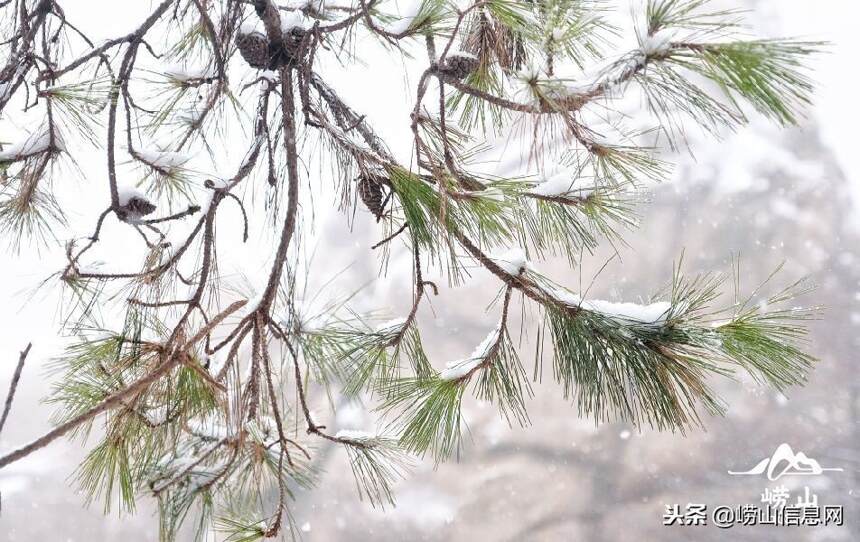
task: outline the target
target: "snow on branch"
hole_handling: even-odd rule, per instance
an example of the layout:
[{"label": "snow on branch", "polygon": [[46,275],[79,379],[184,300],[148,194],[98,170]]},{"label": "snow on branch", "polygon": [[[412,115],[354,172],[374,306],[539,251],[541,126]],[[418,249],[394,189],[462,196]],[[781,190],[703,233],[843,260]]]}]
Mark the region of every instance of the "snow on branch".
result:
[{"label": "snow on branch", "polygon": [[164,74],[169,78],[175,81],[183,83],[192,83],[201,81],[210,80],[217,76],[216,70],[210,66],[190,66],[177,64],[168,67],[164,70]]},{"label": "snow on branch", "polygon": [[284,11],[281,15],[281,28],[283,33],[288,33],[295,28],[302,30],[306,30],[310,28],[310,21],[301,11],[297,10],[293,11]]},{"label": "snow on branch", "polygon": [[46,126],[39,131],[32,133],[19,142],[6,146],[6,148],[0,151],[0,162],[9,162],[22,160],[29,157],[51,151],[66,151],[65,144],[58,131],[54,130],[53,137],[53,145],[51,142],[51,132]]},{"label": "snow on branch", "polygon": [[656,57],[664,55],[670,51],[672,42],[675,38],[677,34],[676,30],[667,28],[659,31],[651,35],[645,35],[641,40],[640,48],[644,57]]},{"label": "snow on branch", "polygon": [[668,302],[658,302],[647,304],[639,304],[628,302],[613,302],[602,300],[587,300],[582,302],[580,306],[593,312],[597,312],[612,319],[623,322],[628,321],[640,323],[661,325],[665,323],[670,312],[671,306]]},{"label": "snow on branch", "polygon": [[399,7],[397,16],[392,17],[392,21],[381,25],[385,30],[393,34],[401,34],[409,30],[422,11],[424,0],[402,0],[402,7]]},{"label": "snow on branch", "polygon": [[664,325],[671,311],[671,304],[667,302],[657,302],[646,304],[640,304],[629,302],[615,302],[597,299],[583,300],[579,295],[562,288],[554,288],[551,293],[554,298],[569,307],[578,308],[593,312],[620,323],[625,324],[632,323],[654,325]]},{"label": "snow on branch", "polygon": [[490,255],[490,259],[504,271],[510,275],[517,276],[527,271],[534,269],[522,248],[516,247],[500,253]]},{"label": "snow on branch", "polygon": [[379,324],[375,328],[375,332],[382,334],[388,334],[395,333],[402,329],[407,322],[407,317],[400,317],[385,321]]},{"label": "snow on branch", "polygon": [[488,357],[492,352],[499,341],[501,340],[500,335],[502,332],[501,324],[491,331],[477,347],[473,351],[469,357],[459,360],[449,362],[444,370],[440,373],[440,377],[444,380],[459,380],[472,373],[482,364],[488,361]]},{"label": "snow on branch", "polygon": [[118,194],[118,201],[119,205],[124,207],[130,204],[133,199],[139,198],[142,199],[146,199],[147,197],[145,193],[137,187],[133,185],[120,185],[117,190]]},{"label": "snow on branch", "polygon": [[528,192],[539,195],[549,197],[555,197],[574,196],[578,198],[586,198],[594,192],[593,187],[581,187],[575,186],[578,180],[572,172],[563,171],[552,176],[540,180],[538,184]]},{"label": "snow on branch", "polygon": [[371,441],[377,439],[378,433],[361,430],[341,429],[335,434],[335,438],[356,441]]},{"label": "snow on branch", "polygon": [[171,151],[167,151],[152,149],[136,149],[132,151],[140,160],[153,167],[165,170],[170,170],[184,167],[193,157],[193,154]]}]

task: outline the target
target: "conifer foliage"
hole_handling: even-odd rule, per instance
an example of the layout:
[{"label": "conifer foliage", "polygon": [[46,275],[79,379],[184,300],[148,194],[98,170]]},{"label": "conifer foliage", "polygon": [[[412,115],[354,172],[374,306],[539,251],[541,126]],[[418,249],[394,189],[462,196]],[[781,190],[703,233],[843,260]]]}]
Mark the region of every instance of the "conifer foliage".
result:
[{"label": "conifer foliage", "polygon": [[[805,323],[816,311],[782,306],[807,288],[801,281],[762,301],[754,294],[725,300],[726,275],[686,276],[678,264],[666,288],[646,304],[602,301],[551,280],[533,262],[560,255],[574,265],[602,242],[615,243],[635,222],[633,211],[645,185],[668,176],[658,146],[685,147],[685,129],[737,129],[756,113],[786,126],[797,122],[813,91],[804,63],[822,44],[788,39],[751,39],[738,11],[718,9],[708,0],[641,0],[632,50],[622,50],[614,3],[597,0],[419,0],[409,9],[390,0],[160,0],[129,34],[91,41],[60,0],[0,0],[0,118],[13,118],[23,109],[45,113],[27,137],[0,145],[0,233],[14,247],[65,240],[66,262],[45,284],[63,287],[71,301],[65,330],[76,339],[52,365],[56,372],[49,402],[57,406],[54,429],[19,449],[2,451],[0,469],[68,435],[85,439],[88,454],[74,476],[88,497],[133,510],[138,499],[150,496],[159,502],[161,538],[173,540],[181,527],[240,541],[296,535],[290,512],[296,490],[316,483],[315,450],[323,442],[345,448],[360,496],[376,507],[395,503],[392,484],[405,475],[415,456],[444,461],[460,450],[465,423],[460,404],[469,393],[494,405],[511,425],[528,424],[533,381],[553,378],[580,416],[682,432],[726,408],[711,386],[713,379],[743,372],[779,390],[802,383],[815,360],[803,350]],[[404,249],[412,260],[411,309],[405,317],[383,323],[338,301],[313,314],[298,302],[300,223],[312,217],[306,188],[331,178],[343,211],[371,213],[382,240],[367,257]],[[360,63],[368,39],[422,71],[404,90],[412,99],[412,156],[397,156],[364,114],[351,108],[347,92],[326,81],[323,69]],[[431,295],[446,296],[426,276],[432,268],[455,286],[468,279],[475,266],[485,268],[500,287],[492,307],[498,322],[469,357],[446,365],[428,357],[422,345],[420,307]],[[219,279],[216,239],[232,230],[218,217],[228,205],[241,208],[246,239],[256,193],[278,229],[268,276],[246,300],[225,289]],[[84,237],[64,229],[67,204],[55,198],[55,184],[75,163],[71,141],[103,150],[107,168],[87,176],[86,183],[105,182],[109,196]],[[380,413],[380,427],[331,432],[314,417],[320,397],[362,398]],[[232,170],[204,180],[189,167],[190,155],[227,139],[226,117],[246,125],[229,142],[243,145],[244,159]],[[513,133],[526,136],[532,173],[508,177],[489,175],[479,164],[481,154]],[[139,267],[120,257],[104,271],[88,259],[107,228],[133,229],[148,253]],[[616,104],[635,96],[654,129],[628,129]],[[334,174],[308,181],[311,146]],[[116,326],[99,319],[106,307],[121,315]],[[177,223],[188,226],[181,240],[165,233]],[[538,348],[520,349],[523,331]],[[514,327],[513,314],[530,314]],[[183,68],[154,69],[171,61]]]}]

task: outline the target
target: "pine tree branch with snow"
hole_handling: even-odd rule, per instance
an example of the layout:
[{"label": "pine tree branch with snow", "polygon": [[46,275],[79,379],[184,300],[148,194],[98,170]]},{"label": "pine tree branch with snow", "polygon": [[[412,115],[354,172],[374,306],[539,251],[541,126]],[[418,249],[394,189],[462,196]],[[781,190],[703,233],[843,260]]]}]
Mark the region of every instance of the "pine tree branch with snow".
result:
[{"label": "pine tree branch with snow", "polygon": [[[710,380],[743,372],[779,390],[803,383],[815,360],[804,351],[805,322],[817,314],[813,309],[775,309],[806,290],[802,281],[763,301],[753,295],[723,302],[726,275],[685,276],[679,263],[667,288],[644,304],[599,300],[560,284],[541,272],[541,261],[560,255],[572,265],[636,225],[635,208],[648,184],[668,176],[660,150],[685,146],[685,131],[693,125],[713,134],[740,127],[756,112],[783,126],[798,122],[814,88],[804,64],[823,44],[786,39],[748,39],[737,11],[713,9],[709,0],[643,0],[631,50],[618,49],[623,33],[610,22],[610,4],[594,0],[413,2],[408,6],[389,1],[161,0],[130,33],[96,43],[74,25],[75,14],[55,0],[0,1],[0,121],[38,112],[43,119],[17,140],[0,144],[0,231],[12,247],[65,242],[65,264],[42,284],[67,293],[65,331],[76,339],[53,364],[57,376],[48,401],[58,406],[54,430],[0,457],[0,469],[68,435],[87,441],[88,454],[75,477],[89,497],[130,510],[147,494],[159,502],[161,538],[172,540],[184,522],[194,523],[200,535],[216,530],[232,541],[295,535],[290,513],[294,489],[315,484],[314,456],[320,442],[345,447],[360,495],[376,507],[394,503],[393,483],[405,476],[413,454],[443,461],[462,448],[462,400],[469,393],[494,405],[510,424],[529,424],[530,381],[549,373],[582,417],[683,432],[727,408],[711,387]],[[351,215],[364,205],[382,240],[366,249],[385,263],[393,251],[406,251],[412,264],[411,307],[403,317],[387,321],[357,312],[346,298],[313,310],[300,300],[301,250],[315,213],[311,187],[329,181],[339,209]],[[428,356],[421,339],[421,306],[447,294],[427,278],[432,271],[455,287],[468,280],[476,265],[500,283],[492,308],[498,323],[468,357],[445,364]],[[410,98],[411,153],[404,157],[364,113],[349,105],[351,89],[337,88],[329,74],[361,63],[369,39],[420,72],[403,90]],[[231,234],[249,240],[249,228],[262,221],[276,231],[266,278],[240,294],[219,273],[219,240]],[[74,168],[82,148],[98,148],[105,163],[83,170],[86,185],[101,183],[105,198],[87,234],[66,229],[68,202],[56,196],[58,182]],[[381,412],[380,427],[332,431],[317,419],[317,406],[332,396],[362,397]],[[527,142],[529,172],[500,176],[481,167],[482,156],[516,136]],[[103,263],[93,258],[105,235],[131,230],[145,254],[138,265],[119,255]],[[520,324],[538,338],[534,357],[521,350],[512,315],[522,307],[535,315]],[[620,102],[636,97],[650,124],[647,129],[627,129]],[[237,145],[242,159],[219,173],[205,174],[199,164],[222,164],[223,154],[235,156]],[[225,212],[240,212],[241,224],[225,222]]]}]

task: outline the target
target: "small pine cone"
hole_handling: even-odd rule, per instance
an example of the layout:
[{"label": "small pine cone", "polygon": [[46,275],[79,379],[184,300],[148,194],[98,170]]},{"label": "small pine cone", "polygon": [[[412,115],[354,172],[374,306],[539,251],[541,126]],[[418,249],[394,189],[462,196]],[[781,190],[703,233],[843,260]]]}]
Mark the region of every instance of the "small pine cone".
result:
[{"label": "small pine cone", "polygon": [[235,41],[241,55],[246,61],[251,66],[258,69],[264,69],[268,68],[269,60],[269,54],[268,39],[264,34],[255,31],[248,33],[241,33],[237,34]]},{"label": "small pine cone", "polygon": [[305,35],[306,31],[300,27],[294,26],[285,31],[283,37],[284,43],[284,47],[289,56],[294,57],[298,53]]},{"label": "small pine cone", "polygon": [[156,207],[154,204],[142,197],[134,196],[129,199],[124,208],[128,213],[140,216],[144,216],[150,214],[155,211]]},{"label": "small pine cone", "polygon": [[130,196],[124,202],[122,197],[119,199],[121,204],[117,211],[118,216],[123,220],[135,221],[155,211],[156,207],[152,202],[141,196]]},{"label": "small pine cone", "polygon": [[446,58],[445,65],[440,69],[443,73],[458,79],[463,79],[476,70],[479,63],[477,57],[466,53],[452,53]]},{"label": "small pine cone", "polygon": [[378,219],[382,217],[383,213],[383,191],[381,185],[378,180],[372,177],[364,176],[359,178],[358,187],[358,193],[361,199],[370,212]]}]

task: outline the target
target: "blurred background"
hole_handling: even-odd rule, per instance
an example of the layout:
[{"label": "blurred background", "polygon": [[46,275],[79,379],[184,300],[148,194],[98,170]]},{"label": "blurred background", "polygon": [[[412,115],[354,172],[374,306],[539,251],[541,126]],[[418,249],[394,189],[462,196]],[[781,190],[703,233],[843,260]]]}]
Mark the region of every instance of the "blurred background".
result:
[{"label": "blurred background", "polygon": [[[860,456],[858,352],[860,341],[860,169],[856,159],[856,64],[860,49],[856,26],[860,10],[850,1],[747,0],[755,30],[766,36],[798,36],[831,41],[830,53],[815,59],[816,105],[800,127],[782,130],[760,121],[719,141],[690,135],[693,152],[665,158],[678,163],[672,181],[652,188],[651,201],[641,207],[642,228],[625,236],[627,243],[594,283],[591,297],[637,301],[665,284],[682,250],[687,272],[730,271],[733,256],[740,256],[742,287],[748,293],[784,261],[779,283],[809,275],[819,288],[803,302],[827,306],[822,319],[813,323],[809,350],[822,359],[806,387],[780,395],[746,380],[713,382],[729,406],[726,417],[705,419],[706,429],[680,435],[580,419],[553,382],[536,383],[529,428],[509,427],[494,409],[470,399],[463,407],[470,433],[457,459],[435,466],[430,459],[419,462],[413,474],[397,486],[398,507],[382,511],[359,501],[344,451],[320,447],[316,460],[323,473],[318,489],[297,493],[293,516],[305,540],[484,540],[683,541],[733,540],[860,541]],[[0,540],[78,541],[103,540],[145,541],[158,539],[154,506],[143,499],[136,515],[102,515],[100,502],[86,505],[70,478],[84,451],[79,442],[62,441],[0,471]],[[49,426],[50,406],[39,403],[51,384],[43,364],[62,348],[54,297],[26,295],[62,257],[62,250],[25,250],[19,255],[4,254],[0,277],[0,389],[4,395],[19,351],[31,340],[34,344],[0,448],[4,451],[36,437]],[[394,252],[388,276],[379,277],[379,261],[367,250],[382,234],[369,215],[354,218],[324,213],[315,220],[315,263],[321,270],[307,286],[312,291],[347,266],[345,291],[367,283],[355,303],[395,315],[408,311],[409,268],[398,263],[409,254]],[[732,506],[758,502],[765,488],[782,484],[795,492],[807,484],[819,497],[819,504],[844,505],[844,527],[733,527],[663,527],[665,505],[695,503]],[[498,285],[476,269],[471,280],[456,290],[444,289],[419,315],[426,347],[437,367],[472,350],[496,320],[482,310],[496,295]],[[399,63],[379,64],[345,74],[336,85],[367,89],[350,97],[350,102],[384,127],[400,121],[393,111],[408,107],[413,97],[400,93]],[[763,477],[731,477],[726,471],[751,468],[785,442],[827,466],[845,469],[817,477],[768,481]],[[149,9],[149,1],[121,8],[113,2],[67,2],[66,10],[88,9],[93,15],[87,24],[96,35],[118,35]],[[609,246],[571,272],[564,261],[541,261],[538,269],[568,285],[587,283],[613,253]],[[373,424],[375,416],[359,403],[342,404],[328,428],[364,428]],[[531,351],[526,335],[521,352]]]}]

